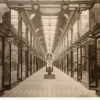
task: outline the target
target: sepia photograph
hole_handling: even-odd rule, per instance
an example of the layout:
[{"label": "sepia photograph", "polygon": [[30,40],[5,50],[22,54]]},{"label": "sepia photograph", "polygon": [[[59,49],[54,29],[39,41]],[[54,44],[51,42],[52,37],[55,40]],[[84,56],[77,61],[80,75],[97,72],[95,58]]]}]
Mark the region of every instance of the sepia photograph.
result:
[{"label": "sepia photograph", "polygon": [[87,98],[100,99],[100,40],[100,0],[0,0],[0,99],[15,98],[29,98],[33,99],[38,98],[45,100],[42,98],[52,98],[61,99],[76,98]]}]

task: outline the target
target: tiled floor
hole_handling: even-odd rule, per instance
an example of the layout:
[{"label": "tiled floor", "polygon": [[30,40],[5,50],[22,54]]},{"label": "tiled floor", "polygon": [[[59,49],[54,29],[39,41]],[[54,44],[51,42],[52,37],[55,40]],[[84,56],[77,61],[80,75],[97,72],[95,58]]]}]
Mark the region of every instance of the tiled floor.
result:
[{"label": "tiled floor", "polygon": [[45,67],[43,68],[28,78],[24,81],[20,83],[14,88],[10,90],[6,91],[5,92],[3,96],[1,97],[98,97],[95,92],[96,91],[90,90],[84,87],[81,83],[77,82],[73,79],[66,75],[62,72],[56,68],[54,66],[54,72],[53,72],[55,75],[56,79],[44,79],[44,74],[46,73],[45,71]]}]

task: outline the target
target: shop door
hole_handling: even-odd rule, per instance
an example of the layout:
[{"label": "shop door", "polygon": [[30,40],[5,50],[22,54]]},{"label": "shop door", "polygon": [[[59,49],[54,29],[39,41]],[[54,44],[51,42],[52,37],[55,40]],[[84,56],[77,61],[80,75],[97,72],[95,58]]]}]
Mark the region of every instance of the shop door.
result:
[{"label": "shop door", "polygon": [[[89,46],[90,50],[89,53],[90,53],[89,57],[90,55],[89,64],[89,83],[90,87],[89,85],[90,88],[95,88],[96,86],[96,80],[95,67],[95,61],[96,57],[95,52],[95,40],[93,44],[90,44],[90,48]],[[99,62],[100,62],[100,61],[99,60]]]},{"label": "shop door", "polygon": [[96,91],[100,93],[100,41],[100,37],[98,38],[97,39],[97,67],[96,65],[97,69],[96,67],[97,71],[96,69],[97,79],[97,88],[99,91]]},{"label": "shop door", "polygon": [[0,37],[0,89],[2,89],[2,81],[3,69],[2,57],[3,55],[3,48],[2,50],[3,46],[2,44],[3,44],[2,40],[3,42],[1,35]]},{"label": "shop door", "polygon": [[77,58],[78,56],[77,63],[77,79],[80,80],[82,79],[82,71],[81,58],[81,47],[79,47],[77,53]]}]

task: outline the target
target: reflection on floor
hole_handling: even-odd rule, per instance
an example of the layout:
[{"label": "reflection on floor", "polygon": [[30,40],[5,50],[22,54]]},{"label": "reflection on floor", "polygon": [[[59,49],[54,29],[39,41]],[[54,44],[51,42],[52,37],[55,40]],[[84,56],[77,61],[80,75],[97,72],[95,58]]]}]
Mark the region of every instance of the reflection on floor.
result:
[{"label": "reflection on floor", "polygon": [[90,90],[84,87],[81,83],[77,82],[72,78],[68,76],[56,68],[54,66],[54,70],[55,78],[57,79],[44,79],[44,74],[46,73],[45,71],[45,67],[41,69],[37,72],[28,78],[24,81],[20,83],[14,88],[10,90],[5,91],[3,96],[1,97],[98,97],[95,92],[96,91]]}]

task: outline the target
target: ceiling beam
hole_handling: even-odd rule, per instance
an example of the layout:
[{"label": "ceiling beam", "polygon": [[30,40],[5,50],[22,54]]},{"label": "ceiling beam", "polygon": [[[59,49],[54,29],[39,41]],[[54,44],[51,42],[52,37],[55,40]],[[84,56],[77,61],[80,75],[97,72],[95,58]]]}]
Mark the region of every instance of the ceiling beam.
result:
[{"label": "ceiling beam", "polygon": [[[94,1],[4,1],[5,3],[7,3],[7,4],[93,4],[94,3]],[[95,2],[97,2],[95,1]]]}]

